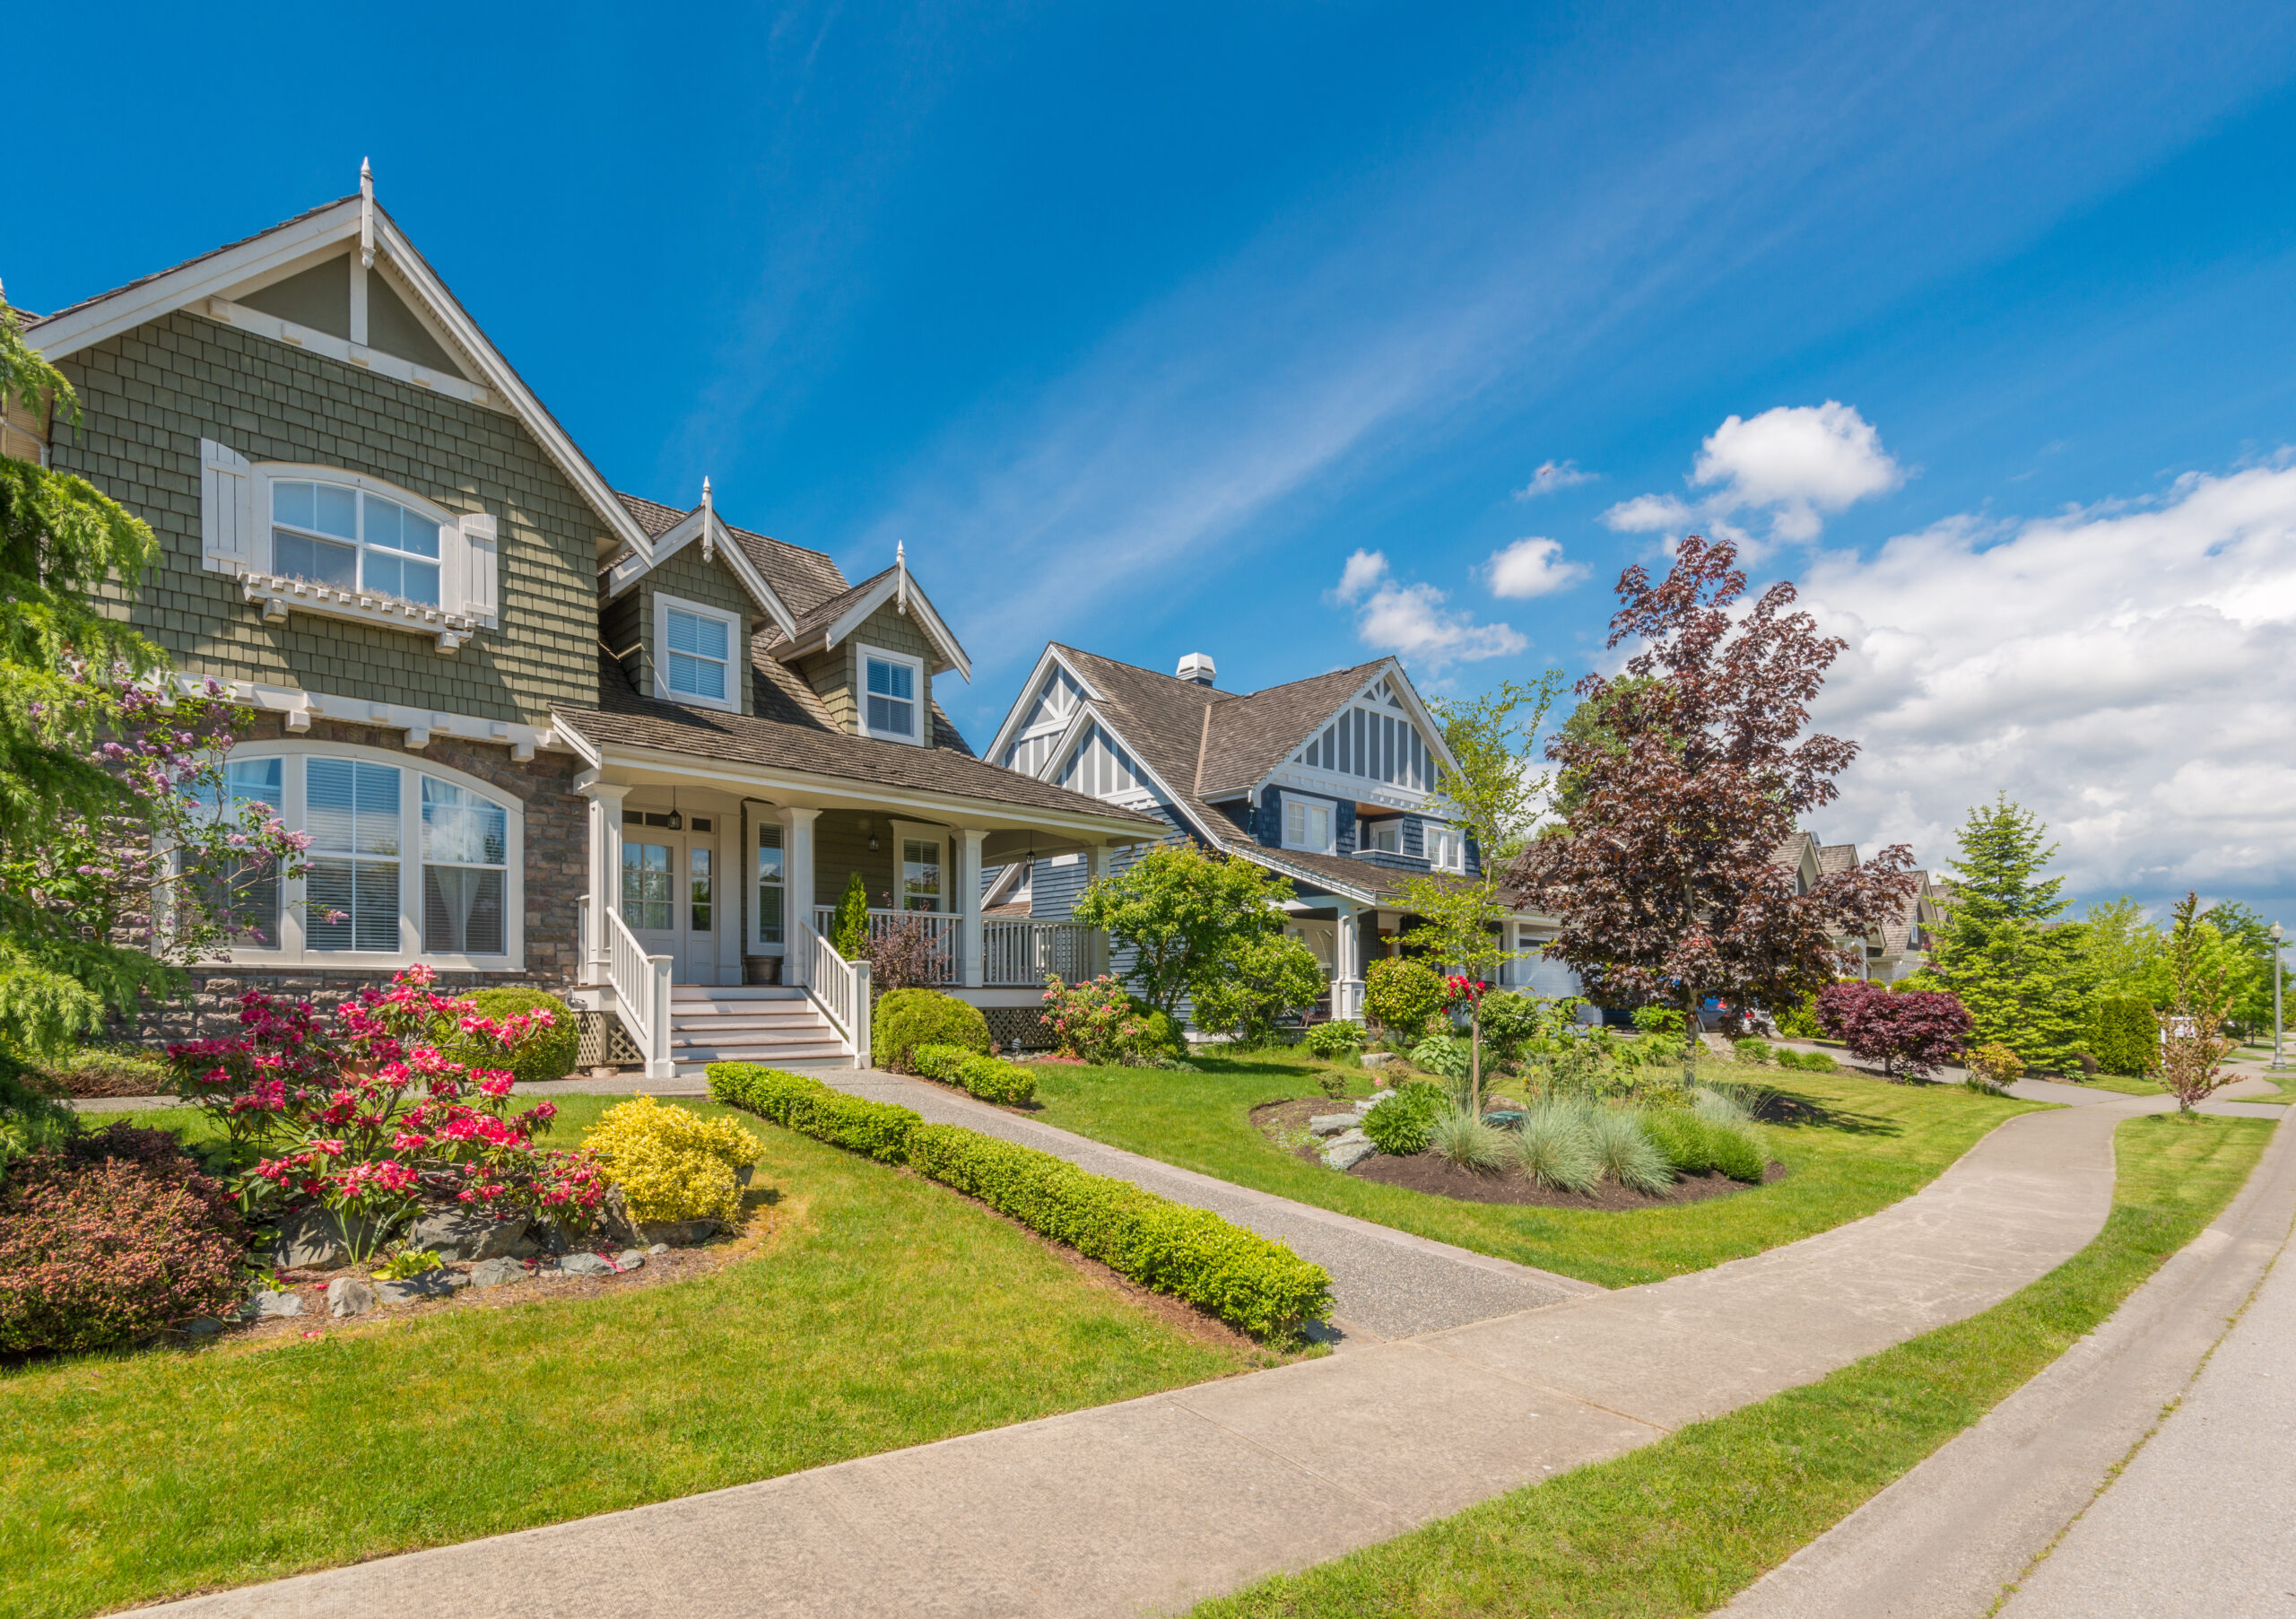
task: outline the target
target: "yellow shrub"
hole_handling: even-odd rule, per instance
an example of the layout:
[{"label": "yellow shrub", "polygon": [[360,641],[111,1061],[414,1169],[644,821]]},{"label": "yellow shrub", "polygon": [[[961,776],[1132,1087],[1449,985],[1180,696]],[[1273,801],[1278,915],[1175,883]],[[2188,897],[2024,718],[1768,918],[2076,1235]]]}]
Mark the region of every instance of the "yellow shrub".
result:
[{"label": "yellow shrub", "polygon": [[640,1095],[605,1112],[582,1142],[603,1155],[610,1181],[622,1189],[632,1217],[646,1221],[680,1221],[709,1217],[732,1223],[738,1215],[741,1191],[735,1172],[757,1161],[760,1145],[735,1119],[707,1118],[683,1107],[660,1105],[652,1097]]}]

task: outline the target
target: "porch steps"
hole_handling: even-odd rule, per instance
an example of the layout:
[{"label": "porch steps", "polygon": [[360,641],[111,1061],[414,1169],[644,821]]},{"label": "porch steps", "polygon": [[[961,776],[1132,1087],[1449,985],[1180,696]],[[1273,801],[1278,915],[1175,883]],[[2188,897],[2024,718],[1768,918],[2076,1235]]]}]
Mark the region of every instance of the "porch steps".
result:
[{"label": "porch steps", "polygon": [[701,1077],[710,1061],[743,1061],[778,1066],[826,1064],[850,1060],[831,1025],[801,988],[778,987],[678,986],[672,990],[670,1055],[680,1078]]}]

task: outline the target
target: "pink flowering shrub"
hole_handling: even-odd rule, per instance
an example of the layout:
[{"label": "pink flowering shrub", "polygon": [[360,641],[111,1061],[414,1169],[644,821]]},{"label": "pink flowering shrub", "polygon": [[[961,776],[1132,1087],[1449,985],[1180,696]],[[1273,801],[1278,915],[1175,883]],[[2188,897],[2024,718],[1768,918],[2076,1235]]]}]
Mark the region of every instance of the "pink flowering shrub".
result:
[{"label": "pink flowering shrub", "polygon": [[120,1124],[16,1161],[0,1187],[0,1354],[84,1350],[137,1338],[189,1317],[225,1312],[238,1301],[242,1286],[237,1271],[245,1240],[230,1193],[199,1170],[168,1133]]},{"label": "pink flowering shrub", "polygon": [[1042,1020],[1055,1038],[1060,1053],[1096,1065],[1118,1063],[1128,1054],[1148,1049],[1157,1043],[1147,1018],[1137,1011],[1118,978],[1105,974],[1085,982],[1068,984],[1056,975],[1047,975]]},{"label": "pink flowering shrub", "polygon": [[548,1036],[555,1015],[545,1008],[489,1019],[466,998],[437,994],[431,970],[417,966],[401,972],[387,989],[368,988],[339,1008],[329,1029],[308,1003],[285,1003],[257,991],[242,997],[242,1035],[173,1045],[167,1049],[179,1093],[210,1112],[248,1165],[238,1185],[249,1211],[281,1211],[314,1203],[336,1212],[355,1246],[367,1246],[419,1206],[456,1202],[509,1218],[542,1212],[577,1227],[588,1224],[608,1185],[592,1153],[539,1149],[533,1139],[557,1114],[554,1102],[511,1111],[512,1068],[526,1044]]}]

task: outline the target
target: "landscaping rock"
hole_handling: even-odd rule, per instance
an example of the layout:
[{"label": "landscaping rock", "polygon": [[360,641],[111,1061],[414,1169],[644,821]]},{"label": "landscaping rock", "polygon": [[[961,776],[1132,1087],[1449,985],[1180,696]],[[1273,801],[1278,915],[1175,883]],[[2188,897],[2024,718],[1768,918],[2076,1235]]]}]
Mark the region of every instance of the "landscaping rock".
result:
[{"label": "landscaping rock", "polygon": [[667,1243],[655,1242],[646,1251],[650,1255],[658,1255],[669,1251]]},{"label": "landscaping rock", "polygon": [[469,1284],[481,1288],[491,1288],[524,1280],[528,1274],[524,1265],[516,1259],[505,1257],[487,1259],[474,1266],[468,1275]]},{"label": "landscaping rock", "polygon": [[651,1243],[658,1242],[672,1247],[691,1246],[704,1240],[715,1232],[718,1223],[709,1218],[682,1222],[644,1222],[639,1226],[645,1241]]},{"label": "landscaping rock", "polygon": [[568,1275],[599,1275],[613,1274],[613,1265],[602,1256],[593,1253],[573,1253],[563,1256],[558,1262],[557,1269],[561,1274]]},{"label": "landscaping rock", "polygon": [[425,1212],[413,1225],[406,1237],[407,1247],[431,1251],[446,1261],[481,1261],[508,1256],[526,1236],[523,1219],[498,1220],[482,1213],[451,1206]]},{"label": "landscaping rock", "polygon": [[211,1318],[196,1318],[182,1323],[180,1330],[187,1336],[194,1337],[211,1337],[221,1334],[223,1329],[223,1322]]},{"label": "landscaping rock", "polygon": [[615,1263],[626,1271],[644,1266],[647,1256],[643,1251],[634,1249],[624,1250],[616,1256]]},{"label": "landscaping rock", "polygon": [[300,1295],[292,1292],[269,1291],[257,1294],[253,1301],[255,1316],[259,1319],[271,1319],[297,1317],[304,1314],[304,1301]]},{"label": "landscaping rock", "polygon": [[378,1282],[375,1285],[375,1294],[379,1302],[389,1304],[406,1304],[426,1299],[448,1297],[455,1291],[448,1272],[431,1271],[401,1280]]},{"label": "landscaping rock", "polygon": [[1396,1059],[1396,1054],[1388,1052],[1366,1052],[1361,1054],[1361,1060],[1366,1067],[1379,1067]]},{"label": "landscaping rock", "polygon": [[1312,1134],[1324,1136],[1334,1136],[1352,1128],[1359,1123],[1359,1115],[1352,1111],[1346,1113],[1312,1116],[1309,1121],[1309,1128]]},{"label": "landscaping rock", "polygon": [[1326,1153],[1325,1161],[1329,1167],[1343,1171],[1351,1169],[1364,1159],[1376,1154],[1378,1149],[1367,1138],[1359,1136],[1355,1139],[1341,1138],[1335,1141]]},{"label": "landscaping rock", "polygon": [[274,1265],[280,1268],[334,1269],[350,1262],[352,1252],[343,1238],[339,1221],[330,1211],[311,1208],[282,1222],[273,1251]]},{"label": "landscaping rock", "polygon": [[327,1291],[327,1301],[331,1314],[339,1319],[346,1319],[364,1313],[376,1306],[377,1297],[374,1289],[365,1282],[354,1277],[342,1277],[330,1282]]}]

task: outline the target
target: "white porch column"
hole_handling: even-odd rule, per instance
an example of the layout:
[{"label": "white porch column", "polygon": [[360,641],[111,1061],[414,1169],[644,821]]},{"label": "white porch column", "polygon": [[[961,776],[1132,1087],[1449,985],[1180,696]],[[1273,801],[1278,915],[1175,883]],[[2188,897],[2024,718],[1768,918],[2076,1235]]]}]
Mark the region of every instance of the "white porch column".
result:
[{"label": "white porch column", "polygon": [[609,982],[609,915],[619,913],[622,803],[630,788],[624,784],[593,781],[578,789],[587,798],[589,900],[585,911],[582,981],[588,986]]},{"label": "white porch column", "polygon": [[787,909],[784,934],[786,943],[785,967],[796,965],[796,983],[804,984],[806,953],[796,948],[798,927],[811,927],[814,898],[814,823],[821,812],[816,808],[783,806],[778,812],[785,830],[785,902]]},{"label": "white porch column", "polygon": [[[1088,851],[1088,883],[1112,875],[1113,850],[1105,843],[1091,846]],[[1111,971],[1108,937],[1104,929],[1093,928],[1091,936],[1091,971],[1095,977]]]},{"label": "white porch column", "polygon": [[1335,1019],[1357,1020],[1361,1017],[1364,957],[1361,929],[1365,911],[1356,901],[1335,898],[1335,979],[1332,998],[1332,1015]]},{"label": "white porch column", "polygon": [[955,828],[955,881],[959,910],[959,973],[962,986],[979,988],[985,982],[984,942],[981,873],[982,848],[987,832],[984,829]]}]

